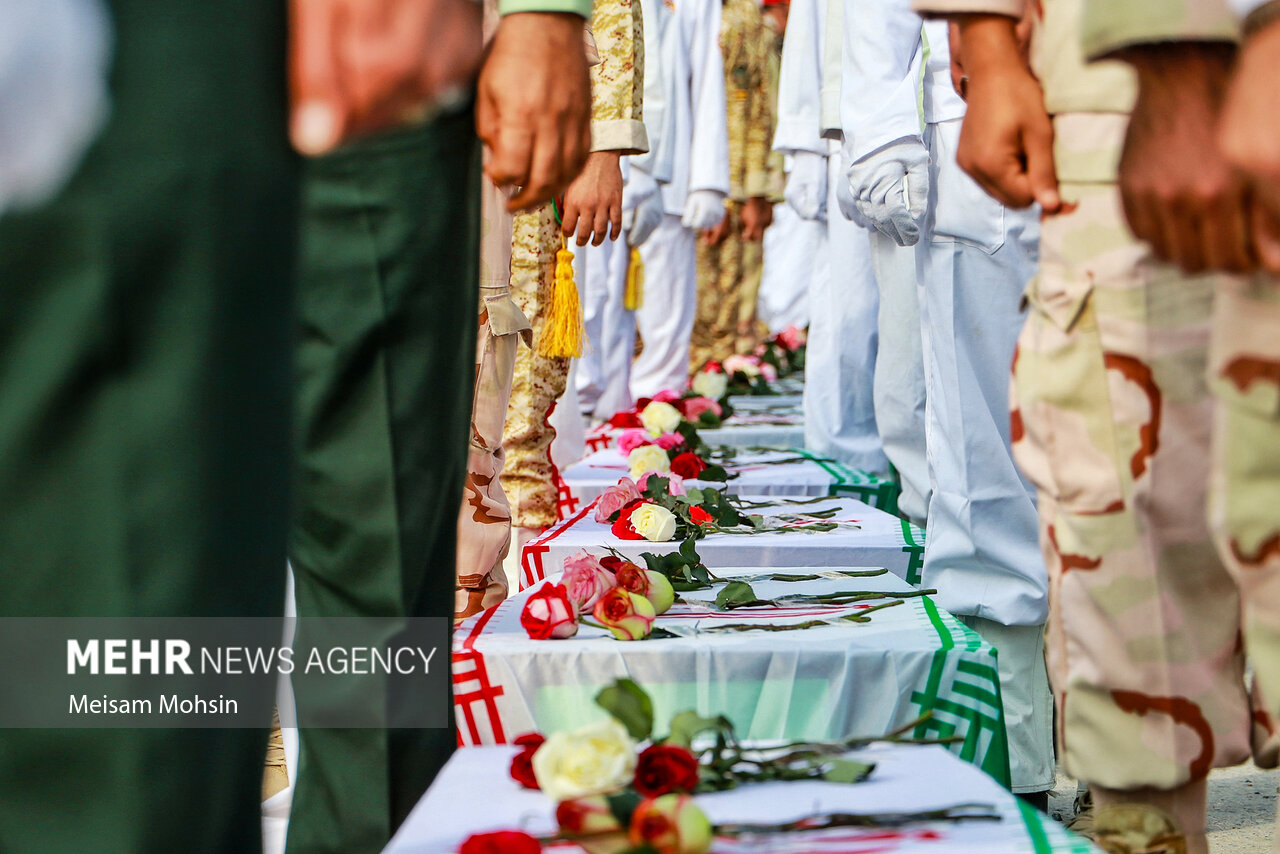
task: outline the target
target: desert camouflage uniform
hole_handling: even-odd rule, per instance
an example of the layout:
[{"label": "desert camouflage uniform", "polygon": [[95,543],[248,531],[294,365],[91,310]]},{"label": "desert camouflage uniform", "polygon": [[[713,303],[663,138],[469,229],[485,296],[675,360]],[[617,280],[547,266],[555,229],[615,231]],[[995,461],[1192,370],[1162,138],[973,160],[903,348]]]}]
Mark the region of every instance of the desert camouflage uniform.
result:
[{"label": "desert camouflage uniform", "polygon": [[[517,354],[514,380],[503,439],[507,459],[500,479],[511,504],[513,524],[523,528],[543,528],[556,522],[557,477],[548,452],[556,433],[547,421],[556,401],[565,391],[570,359],[539,356],[535,350],[523,349]],[[640,2],[631,0],[602,0],[596,3],[591,24],[601,62],[592,68],[592,151],[617,151],[623,155],[648,151],[648,140],[642,120],[643,68],[643,27]],[[511,282],[512,298],[532,323],[535,342],[540,338],[554,282],[555,256],[561,245],[560,228],[551,204],[515,217]]]},{"label": "desert camouflage uniform", "polygon": [[[1280,286],[1280,278],[1260,275],[1247,278],[1224,278],[1217,286],[1208,376],[1215,395],[1209,520],[1220,552],[1234,578],[1242,608],[1244,644],[1254,672],[1253,748],[1257,764],[1273,768],[1280,759],[1280,743],[1274,723],[1280,715],[1280,508]],[[1129,4],[1102,4],[1089,0],[1085,17],[1083,44],[1088,55],[1104,55],[1127,45],[1169,41],[1235,41],[1239,25],[1224,0],[1150,0]]]},{"label": "desert camouflage uniform", "polygon": [[[1123,218],[1114,177],[1135,87],[1131,72],[1115,62],[1085,67],[1079,41],[1084,0],[1045,0],[1031,57],[1056,127],[1056,163],[1064,197],[1079,206],[1042,225],[1041,270],[1026,292],[1030,311],[1015,358],[1013,400],[1014,457],[1038,490],[1042,545],[1050,575],[1049,660],[1058,713],[1060,755],[1069,774],[1111,790],[1174,789],[1247,757],[1252,712],[1244,687],[1236,587],[1213,548],[1204,512],[1208,482],[1211,399],[1205,378],[1209,341],[1209,318],[1219,277],[1187,277],[1154,260],[1146,246],[1132,239]],[[921,11],[1020,14],[1023,0],[915,0]]]},{"label": "desert camouflage uniform", "polygon": [[[758,276],[763,259],[762,244],[741,239],[741,213],[744,202],[751,197],[769,197],[771,189],[770,160],[775,104],[770,88],[769,58],[776,35],[766,26],[755,0],[724,0],[719,44],[724,57],[728,118],[730,192],[726,204],[729,234],[719,246],[712,247],[699,242],[697,249],[697,282],[698,304],[691,344],[691,370],[696,370],[710,360],[721,360],[737,352],[739,323],[744,317],[754,323]],[[755,281],[750,306],[745,306],[749,279]]]}]

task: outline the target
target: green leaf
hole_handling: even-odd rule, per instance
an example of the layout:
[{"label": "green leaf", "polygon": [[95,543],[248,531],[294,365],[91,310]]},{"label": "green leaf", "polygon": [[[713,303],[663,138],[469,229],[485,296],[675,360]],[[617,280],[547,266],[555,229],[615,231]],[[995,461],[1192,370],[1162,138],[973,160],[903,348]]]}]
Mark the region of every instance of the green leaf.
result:
[{"label": "green leaf", "polygon": [[740,604],[758,601],[758,597],[750,584],[742,581],[729,582],[717,595],[715,601],[715,607],[724,611],[734,604]]},{"label": "green leaf", "polygon": [[723,715],[712,718],[702,717],[692,710],[687,710],[674,716],[670,725],[671,731],[664,742],[668,744],[673,744],[689,748],[697,737],[705,732],[732,732],[732,725]]},{"label": "green leaf", "polygon": [[643,689],[632,680],[624,678],[615,681],[613,685],[603,689],[595,698],[596,703],[624,726],[632,737],[639,741],[647,739],[651,735],[653,726],[653,708],[651,699]]},{"label": "green leaf", "polygon": [[635,810],[642,801],[642,797],[635,791],[629,789],[605,796],[611,812],[618,823],[624,829],[629,827]]},{"label": "green leaf", "polygon": [[875,765],[847,759],[835,759],[830,761],[822,776],[827,782],[852,784],[861,782],[867,779],[875,769]]},{"label": "green leaf", "polygon": [[681,545],[678,552],[680,557],[689,564],[695,564],[700,563],[700,557],[696,549],[696,544],[694,538],[688,538]]},{"label": "green leaf", "polygon": [[679,637],[681,636],[662,627],[654,626],[645,640],[662,639],[670,639]]}]

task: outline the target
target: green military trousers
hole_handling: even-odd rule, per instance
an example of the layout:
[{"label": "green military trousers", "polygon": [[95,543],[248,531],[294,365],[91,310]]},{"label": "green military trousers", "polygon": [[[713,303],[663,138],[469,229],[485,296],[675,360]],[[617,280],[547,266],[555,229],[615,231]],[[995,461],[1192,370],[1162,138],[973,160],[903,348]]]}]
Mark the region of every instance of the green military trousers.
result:
[{"label": "green military trousers", "polygon": [[[291,547],[301,634],[309,617],[453,617],[456,525],[465,476],[475,356],[475,307],[478,299],[479,155],[470,110],[425,125],[354,145],[307,165],[304,179],[299,298],[296,518]],[[306,729],[306,695],[299,694],[301,750],[288,838],[289,854],[378,854],[457,744],[450,711],[450,729]]]},{"label": "green military trousers", "polygon": [[[71,180],[50,203],[0,218],[0,616],[119,617],[276,617],[282,614],[287,531],[290,294],[295,253],[296,161],[286,144],[285,4],[242,0],[108,0],[114,34],[111,117]],[[246,710],[261,729],[0,730],[0,850],[8,854],[228,854],[259,850],[262,759],[271,720],[270,697]]]}]

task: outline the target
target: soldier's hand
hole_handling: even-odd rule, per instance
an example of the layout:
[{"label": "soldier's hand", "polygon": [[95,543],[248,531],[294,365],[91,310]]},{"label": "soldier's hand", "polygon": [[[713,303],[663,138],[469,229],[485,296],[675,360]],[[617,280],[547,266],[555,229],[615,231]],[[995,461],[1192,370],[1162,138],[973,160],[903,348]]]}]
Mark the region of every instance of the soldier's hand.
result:
[{"label": "soldier's hand", "polygon": [[749,242],[757,242],[763,239],[765,229],[772,224],[773,216],[773,204],[763,197],[749,197],[744,205],[741,213],[742,229],[742,238]]},{"label": "soldier's hand", "polygon": [[1255,197],[1249,211],[1251,236],[1257,259],[1263,268],[1273,273],[1280,272],[1280,87],[1280,21],[1274,21],[1248,38],[1242,47],[1223,113],[1219,138],[1222,149],[1229,163],[1242,172]]},{"label": "soldier's hand", "polygon": [[583,18],[569,13],[511,13],[502,19],[481,72],[477,96],[477,131],[489,150],[485,171],[496,186],[520,188],[507,205],[512,212],[537,205],[564,191],[581,170],[590,148],[590,87],[583,35]]},{"label": "soldier's hand", "polygon": [[712,228],[706,229],[701,232],[701,239],[704,244],[713,247],[718,246],[724,242],[728,237],[730,233],[730,217],[726,214],[718,224]]},{"label": "soldier's hand", "polygon": [[1210,269],[1240,272],[1254,267],[1248,220],[1250,201],[1247,185],[1222,154],[1216,139],[1219,114],[1229,79],[1234,50],[1230,45],[1170,43],[1128,49],[1119,55],[1138,71],[1139,90],[1121,157],[1119,183],[1126,217],[1136,237],[1149,242],[1157,256],[1175,263],[1190,274]]},{"label": "soldier's hand", "polygon": [[570,185],[564,196],[563,231],[567,238],[576,235],[577,246],[585,246],[589,240],[595,246],[601,245],[605,239],[616,240],[621,233],[623,185],[618,152],[602,151],[589,154],[582,172]]},{"label": "soldier's hand", "polygon": [[463,98],[473,82],[482,56],[481,16],[478,4],[469,0],[291,0],[290,82],[292,99],[291,140],[301,154],[323,154],[349,139],[426,118],[440,105]]},{"label": "soldier's hand", "polygon": [[968,15],[958,18],[963,63],[968,82],[966,89],[968,106],[957,152],[958,164],[993,197],[1009,207],[1022,208],[1038,202],[1047,214],[1059,213],[1062,205],[1053,158],[1053,128],[1044,105],[1042,89],[1024,61],[1015,19],[996,15]]}]

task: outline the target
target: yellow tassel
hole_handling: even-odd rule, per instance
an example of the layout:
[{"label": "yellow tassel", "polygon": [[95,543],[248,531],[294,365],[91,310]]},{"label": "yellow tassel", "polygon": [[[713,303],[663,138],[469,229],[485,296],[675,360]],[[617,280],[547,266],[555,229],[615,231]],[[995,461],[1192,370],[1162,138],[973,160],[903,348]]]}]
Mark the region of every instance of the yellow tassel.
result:
[{"label": "yellow tassel", "polygon": [[578,357],[582,355],[584,331],[579,295],[574,278],[572,262],[575,256],[569,250],[562,235],[560,249],[557,253],[553,289],[545,323],[538,346],[538,354],[549,357]]},{"label": "yellow tassel", "polygon": [[639,249],[633,247],[630,251],[630,258],[624,294],[624,310],[634,311],[642,307],[643,303],[644,279],[644,266]]}]

